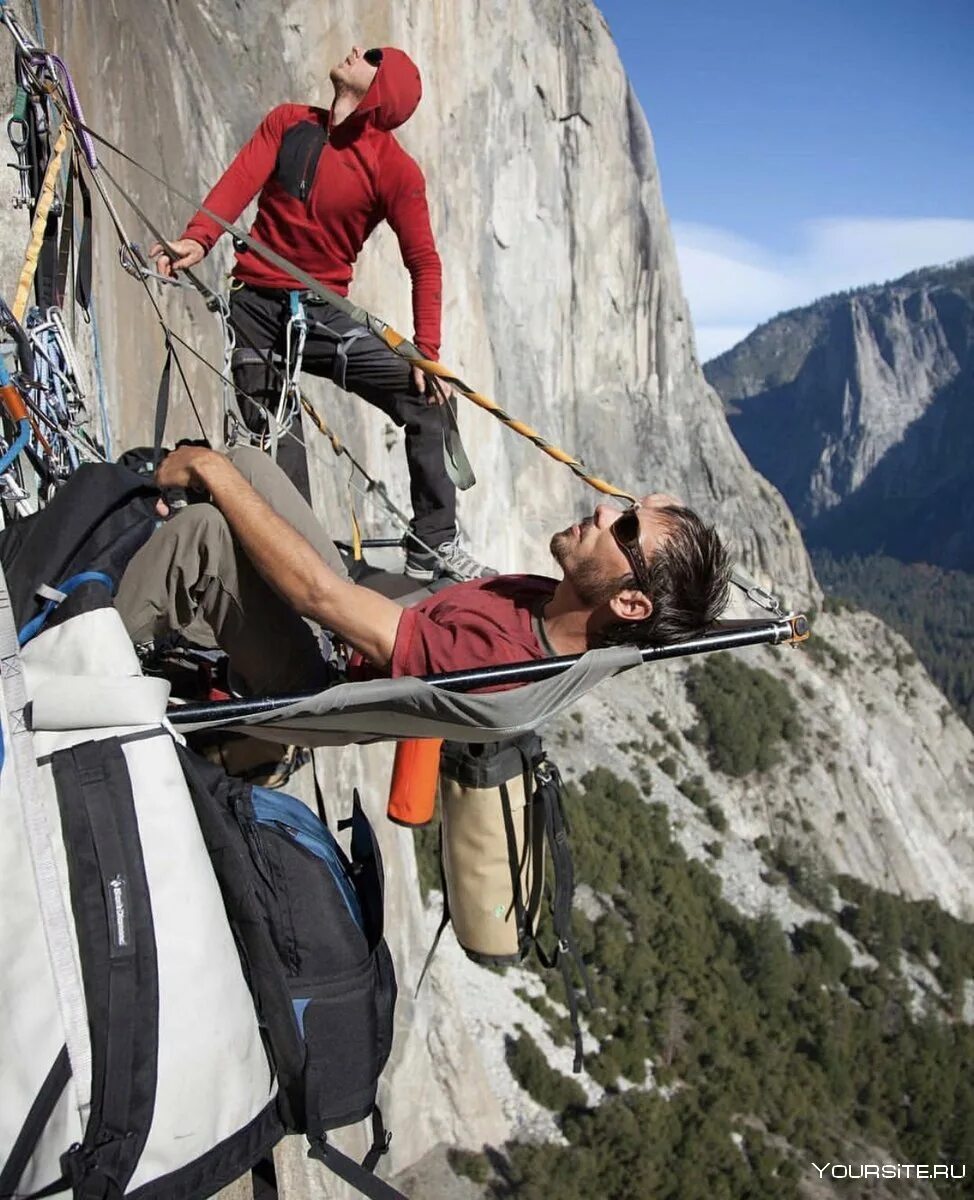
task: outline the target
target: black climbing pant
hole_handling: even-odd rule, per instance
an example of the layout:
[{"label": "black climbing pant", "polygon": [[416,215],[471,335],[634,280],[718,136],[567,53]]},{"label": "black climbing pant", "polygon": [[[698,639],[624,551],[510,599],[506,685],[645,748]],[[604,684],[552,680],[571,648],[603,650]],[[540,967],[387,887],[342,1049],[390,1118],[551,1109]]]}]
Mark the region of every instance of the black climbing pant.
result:
[{"label": "black climbing pant", "polygon": [[[456,489],[444,466],[441,411],[416,391],[409,364],[374,335],[329,303],[307,296],[303,300],[308,325],[301,370],[331,379],[345,390],[359,395],[405,429],[405,450],[409,474],[414,533],[433,548],[452,538],[456,530]],[[289,293],[284,290],[262,289],[244,285],[231,292],[230,319],[237,335],[232,370],[241,414],[250,429],[261,434],[267,428],[264,412],[239,393],[248,392],[274,413],[281,390],[280,370],[290,309]],[[278,441],[278,464],[310,503],[307,461],[302,443],[287,435]],[[272,367],[265,362],[268,353],[273,354]]]}]

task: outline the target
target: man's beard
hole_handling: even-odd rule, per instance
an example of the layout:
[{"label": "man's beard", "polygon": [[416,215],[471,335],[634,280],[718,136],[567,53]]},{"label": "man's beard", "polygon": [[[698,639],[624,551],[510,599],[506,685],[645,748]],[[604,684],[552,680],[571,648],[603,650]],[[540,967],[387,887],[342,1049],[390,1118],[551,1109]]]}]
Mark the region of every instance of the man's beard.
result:
[{"label": "man's beard", "polygon": [[572,539],[570,531],[559,531],[552,535],[549,546],[550,552],[559,566],[564,568],[567,549],[571,545]]},{"label": "man's beard", "polygon": [[594,609],[605,603],[618,592],[625,582],[625,578],[607,579],[599,570],[596,564],[587,559],[573,564],[570,550],[575,541],[571,531],[560,531],[552,536],[549,547],[552,555],[581,602]]}]

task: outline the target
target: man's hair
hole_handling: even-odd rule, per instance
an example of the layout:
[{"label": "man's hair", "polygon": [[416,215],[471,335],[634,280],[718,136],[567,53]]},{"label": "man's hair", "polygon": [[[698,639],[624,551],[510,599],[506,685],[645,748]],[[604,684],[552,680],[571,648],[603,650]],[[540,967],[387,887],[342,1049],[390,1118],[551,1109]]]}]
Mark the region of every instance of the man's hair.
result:
[{"label": "man's hair", "polygon": [[653,605],[651,616],[641,621],[616,620],[602,629],[597,638],[598,646],[617,645],[659,646],[687,640],[704,632],[716,622],[728,601],[730,563],[725,549],[714,527],[708,526],[691,510],[682,506],[668,506],[660,511],[668,526],[666,535],[648,562],[648,577],[641,583],[631,574],[621,583],[620,588],[637,587],[646,592]]}]

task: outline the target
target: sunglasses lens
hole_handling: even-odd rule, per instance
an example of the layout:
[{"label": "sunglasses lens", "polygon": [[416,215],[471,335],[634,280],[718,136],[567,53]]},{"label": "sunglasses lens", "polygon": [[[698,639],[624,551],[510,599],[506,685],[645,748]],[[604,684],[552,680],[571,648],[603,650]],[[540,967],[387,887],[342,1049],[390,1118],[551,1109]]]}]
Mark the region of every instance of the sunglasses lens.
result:
[{"label": "sunglasses lens", "polygon": [[363,57],[368,64],[377,68],[381,63],[383,59],[383,51],[379,48],[373,48],[366,51]]},{"label": "sunglasses lens", "polygon": [[632,544],[638,542],[640,531],[640,526],[637,508],[629,508],[619,516],[613,526],[614,530],[619,541],[626,544]]}]

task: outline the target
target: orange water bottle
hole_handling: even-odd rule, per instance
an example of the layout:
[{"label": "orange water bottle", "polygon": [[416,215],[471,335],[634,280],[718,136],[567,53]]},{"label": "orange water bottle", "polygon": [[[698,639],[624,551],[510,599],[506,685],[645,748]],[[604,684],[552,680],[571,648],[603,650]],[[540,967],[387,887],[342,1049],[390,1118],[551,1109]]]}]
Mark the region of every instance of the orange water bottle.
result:
[{"label": "orange water bottle", "polygon": [[389,819],[398,824],[415,827],[425,825],[433,819],[442,739],[413,739],[398,742],[395,753],[387,812]]}]

